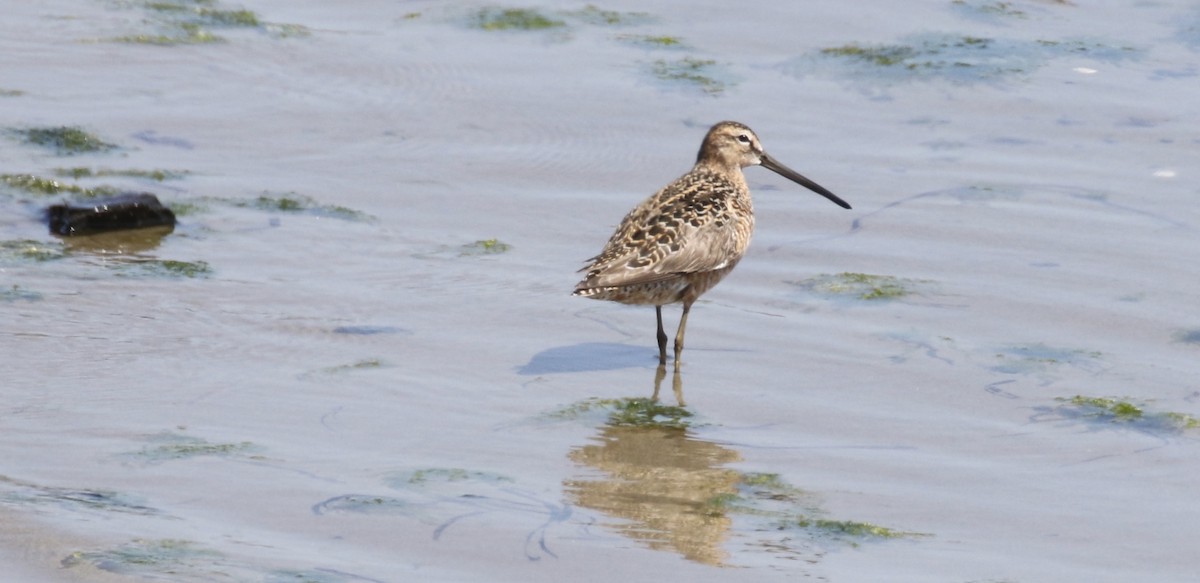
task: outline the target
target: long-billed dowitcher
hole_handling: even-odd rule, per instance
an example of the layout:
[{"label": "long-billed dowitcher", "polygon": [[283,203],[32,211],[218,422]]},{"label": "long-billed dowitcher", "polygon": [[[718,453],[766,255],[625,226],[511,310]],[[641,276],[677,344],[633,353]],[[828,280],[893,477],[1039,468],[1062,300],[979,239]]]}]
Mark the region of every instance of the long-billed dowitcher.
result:
[{"label": "long-billed dowitcher", "polygon": [[852,207],[833,193],[768,156],[754,132],[742,123],[726,121],[714,125],[703,139],[694,168],[644,201],[626,215],[599,255],[588,260],[585,278],[576,285],[573,295],[628,304],[656,306],[659,365],[666,364],[667,337],[662,324],[662,305],[682,302],[683,308],[674,346],[675,368],[679,368],[688,314],[694,302],[729,273],[741,259],[751,239],[754,223],[751,197],[742,169],[754,165],[762,166],[821,195],[844,208]]}]

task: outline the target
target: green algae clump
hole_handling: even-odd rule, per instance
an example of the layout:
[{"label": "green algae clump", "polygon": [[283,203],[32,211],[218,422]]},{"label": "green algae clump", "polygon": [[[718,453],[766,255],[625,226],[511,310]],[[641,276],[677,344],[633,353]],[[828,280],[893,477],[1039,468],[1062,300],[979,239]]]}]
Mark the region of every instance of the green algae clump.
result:
[{"label": "green algae clump", "polygon": [[0,241],[0,260],[9,258],[40,262],[60,259],[68,255],[62,242],[53,242],[49,243],[40,241],[23,239],[15,240]]},{"label": "green algae clump", "polygon": [[1128,398],[1106,397],[1098,397],[1082,395],[1076,395],[1068,398],[1057,398],[1056,400],[1076,408],[1082,416],[1115,424],[1129,424],[1146,429],[1153,429],[1171,431],[1180,431],[1200,429],[1200,418],[1188,414],[1176,412],[1154,412],[1147,409],[1146,403],[1138,403]]},{"label": "green algae clump", "polygon": [[659,79],[670,81],[681,81],[692,85],[710,95],[718,95],[726,89],[726,84],[715,77],[713,71],[717,63],[713,60],[685,57],[678,60],[670,61],[663,59],[656,60],[651,65],[652,74]]},{"label": "green algae clump", "polygon": [[817,519],[802,516],[784,522],[780,528],[797,528],[809,530],[827,537],[846,542],[853,546],[857,546],[857,542],[848,539],[890,539],[920,537],[931,536],[926,533],[902,531],[866,522],[843,520]]},{"label": "green algae clump", "polygon": [[822,54],[838,57],[852,58],[878,66],[890,66],[902,63],[917,54],[916,48],[900,45],[891,45],[870,47],[851,43],[843,46],[826,48],[821,50]]},{"label": "green algae clump", "polygon": [[492,239],[480,240],[474,242],[463,246],[462,251],[460,255],[466,256],[473,255],[484,255],[501,254],[511,250],[512,246],[497,239],[493,238]]},{"label": "green algae clump", "polygon": [[58,177],[69,177],[75,179],[116,176],[120,177],[143,178],[158,182],[181,179],[190,173],[185,170],[166,170],[158,169],[150,170],[128,169],[108,169],[102,168],[94,169],[87,167],[66,167],[64,168],[55,168],[52,172]]},{"label": "green algae clump", "polygon": [[559,419],[575,419],[596,411],[608,411],[606,425],[625,427],[650,427],[674,429],[684,429],[690,427],[693,414],[684,407],[665,405],[653,398],[590,398],[550,413],[549,417]]},{"label": "green algae clump", "polygon": [[509,9],[485,8],[477,12],[475,26],[481,29],[489,31],[512,30],[541,30],[566,26],[564,21],[550,18],[535,10],[529,9]]},{"label": "green algae clump", "polygon": [[839,296],[849,296],[863,300],[888,300],[901,298],[913,294],[913,288],[924,281],[897,278],[893,276],[848,272],[837,274],[823,274],[794,284],[817,293]]},{"label": "green algae clump", "polygon": [[97,136],[75,126],[59,126],[55,127],[30,128],[14,130],[18,135],[23,137],[25,142],[30,144],[53,148],[61,155],[71,155],[85,153],[103,152],[117,148],[115,144],[104,141]]},{"label": "green algae clump", "polygon": [[73,194],[83,198],[90,198],[117,195],[119,190],[110,186],[99,186],[92,188],[87,188],[72,184],[68,184],[52,179],[29,174],[0,174],[0,182],[11,188],[31,194],[52,196],[63,194]]},{"label": "green algae clump", "polygon": [[650,47],[679,49],[685,46],[682,39],[680,37],[665,35],[645,35],[623,34],[615,37],[616,39],[634,44]]}]

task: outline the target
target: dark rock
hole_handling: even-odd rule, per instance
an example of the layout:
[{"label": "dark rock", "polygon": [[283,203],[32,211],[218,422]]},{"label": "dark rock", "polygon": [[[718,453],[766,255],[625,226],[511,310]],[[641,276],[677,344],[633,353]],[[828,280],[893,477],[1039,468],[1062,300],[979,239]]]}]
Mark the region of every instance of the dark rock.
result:
[{"label": "dark rock", "polygon": [[121,194],[115,197],[94,200],[87,204],[80,203],[72,204],[67,203],[50,206],[47,211],[47,216],[51,233],[64,236],[74,236],[162,226],[173,227],[176,221],[174,213],[160,203],[155,195],[147,193]]}]

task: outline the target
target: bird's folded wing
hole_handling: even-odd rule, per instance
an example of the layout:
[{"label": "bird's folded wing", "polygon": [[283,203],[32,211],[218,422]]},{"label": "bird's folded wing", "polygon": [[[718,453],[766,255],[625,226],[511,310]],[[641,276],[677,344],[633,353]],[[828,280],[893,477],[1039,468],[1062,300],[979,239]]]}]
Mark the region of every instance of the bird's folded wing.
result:
[{"label": "bird's folded wing", "polygon": [[731,221],[720,221],[710,214],[693,217],[693,221],[676,220],[669,208],[666,212],[654,214],[642,225],[630,225],[617,247],[612,241],[596,264],[592,265],[585,280],[576,289],[614,287],[653,283],[673,278],[683,274],[711,271],[725,267],[740,257],[736,242],[737,238],[734,226]]}]

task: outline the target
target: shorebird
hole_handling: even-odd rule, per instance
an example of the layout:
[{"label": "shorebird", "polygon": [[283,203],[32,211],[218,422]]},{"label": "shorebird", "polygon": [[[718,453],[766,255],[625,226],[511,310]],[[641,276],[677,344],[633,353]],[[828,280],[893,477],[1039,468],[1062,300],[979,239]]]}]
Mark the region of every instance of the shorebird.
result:
[{"label": "shorebird", "polygon": [[767,155],[755,133],[744,124],[727,120],[714,125],[703,139],[694,168],[629,211],[599,254],[586,262],[584,279],[577,284],[572,295],[636,305],[655,305],[660,366],[666,363],[668,338],[663,328],[662,306],[682,302],[682,314],[674,342],[675,370],[679,370],[687,320],[692,304],[728,274],[743,257],[753,233],[754,221],[751,197],[742,169],[757,164],[793,181],[848,210],[851,206],[833,193]]}]

